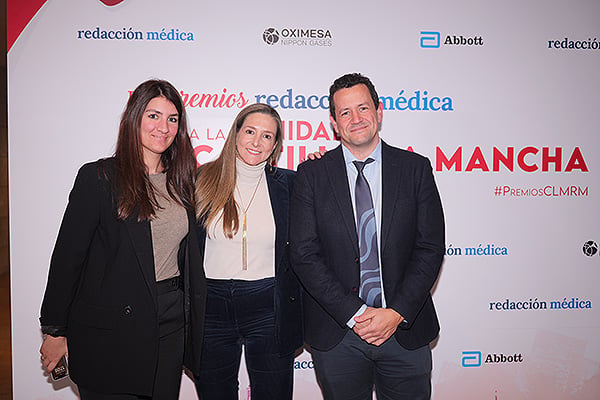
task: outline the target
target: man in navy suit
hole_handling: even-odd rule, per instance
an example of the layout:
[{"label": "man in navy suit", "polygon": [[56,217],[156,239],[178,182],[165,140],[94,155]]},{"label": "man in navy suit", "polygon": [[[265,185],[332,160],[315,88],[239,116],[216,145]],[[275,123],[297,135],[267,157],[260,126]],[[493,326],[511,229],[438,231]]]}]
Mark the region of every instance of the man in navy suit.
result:
[{"label": "man in navy suit", "polygon": [[417,154],[389,146],[378,137],[384,109],[369,78],[359,74],[347,74],[334,81],[329,94],[331,123],[341,139],[341,145],[318,160],[304,162],[299,166],[291,204],[290,235],[292,265],[308,293],[304,298],[305,339],[310,346],[317,376],[325,399],[371,399],[374,386],[378,400],[429,399],[431,395],[430,375],[432,367],[430,342],[438,336],[439,326],[430,292],[438,276],[445,251],[443,211],[429,160]]}]

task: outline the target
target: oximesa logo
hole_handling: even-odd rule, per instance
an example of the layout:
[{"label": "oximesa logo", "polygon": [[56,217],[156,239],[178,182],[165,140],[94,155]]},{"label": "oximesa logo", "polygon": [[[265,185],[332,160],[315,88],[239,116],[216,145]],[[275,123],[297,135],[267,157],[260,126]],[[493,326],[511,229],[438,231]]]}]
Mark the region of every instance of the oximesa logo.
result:
[{"label": "oximesa logo", "polygon": [[591,240],[586,242],[585,242],[583,246],[583,254],[589,257],[594,256],[598,251],[598,245],[595,241]]},{"label": "oximesa logo", "polygon": [[277,44],[283,46],[307,47],[320,46],[328,47],[333,45],[332,33],[328,28],[318,27],[279,27],[279,29],[272,26],[264,29],[262,36],[263,41],[268,45],[273,45]]},{"label": "oximesa logo", "polygon": [[277,43],[279,40],[279,33],[276,28],[271,27],[264,30],[263,35],[263,39],[265,43],[269,45],[273,45]]}]

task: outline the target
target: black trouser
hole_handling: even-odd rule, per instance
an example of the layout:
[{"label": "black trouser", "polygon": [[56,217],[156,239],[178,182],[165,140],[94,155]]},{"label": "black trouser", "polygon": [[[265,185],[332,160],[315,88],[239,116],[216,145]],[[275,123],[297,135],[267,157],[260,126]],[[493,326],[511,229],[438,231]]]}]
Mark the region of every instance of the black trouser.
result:
[{"label": "black trouser", "polygon": [[[176,284],[170,287],[170,280],[157,282],[158,292],[158,304],[159,332],[160,336],[157,368],[154,381],[153,396],[145,396],[123,393],[114,394],[98,393],[79,387],[80,396],[82,400],[136,400],[140,399],[165,400],[178,400],[182,375],[184,343],[184,318],[183,293]],[[135,371],[124,371],[124,373],[135,374]]]}]

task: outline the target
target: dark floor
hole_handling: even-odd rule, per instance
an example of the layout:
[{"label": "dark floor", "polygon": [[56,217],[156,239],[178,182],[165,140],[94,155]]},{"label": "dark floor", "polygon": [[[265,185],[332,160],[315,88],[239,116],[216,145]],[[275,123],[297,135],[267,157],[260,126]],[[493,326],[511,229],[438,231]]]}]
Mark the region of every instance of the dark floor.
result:
[{"label": "dark floor", "polygon": [[11,359],[11,348],[10,311],[10,282],[9,273],[0,274],[0,400],[8,400],[12,399],[12,382]]}]

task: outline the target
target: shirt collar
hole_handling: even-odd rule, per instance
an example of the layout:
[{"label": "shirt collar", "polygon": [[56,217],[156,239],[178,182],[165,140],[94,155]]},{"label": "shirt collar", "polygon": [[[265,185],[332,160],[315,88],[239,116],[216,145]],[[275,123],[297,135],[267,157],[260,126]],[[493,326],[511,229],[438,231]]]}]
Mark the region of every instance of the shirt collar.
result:
[{"label": "shirt collar", "polygon": [[[377,163],[381,163],[381,140],[380,138],[376,147],[371,154],[366,157],[365,156],[365,161],[367,158],[371,158]],[[346,146],[342,144],[342,148],[344,159],[346,165],[351,165],[354,160],[363,161],[363,160],[358,160],[350,151]]]}]

